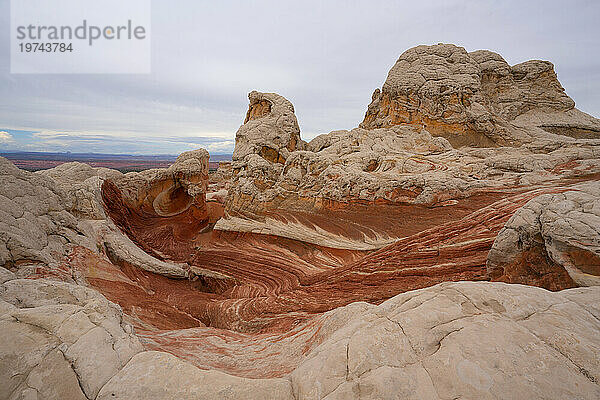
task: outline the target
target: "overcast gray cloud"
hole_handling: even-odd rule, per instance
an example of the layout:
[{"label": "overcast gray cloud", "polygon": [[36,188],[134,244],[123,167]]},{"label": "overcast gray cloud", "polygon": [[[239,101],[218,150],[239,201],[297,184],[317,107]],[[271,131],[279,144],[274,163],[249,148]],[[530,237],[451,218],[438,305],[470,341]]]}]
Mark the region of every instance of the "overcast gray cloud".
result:
[{"label": "overcast gray cloud", "polygon": [[[350,129],[361,121],[374,88],[381,86],[389,69],[404,50],[419,44],[454,43],[469,50],[489,49],[500,53],[511,65],[530,59],[544,59],[554,62],[561,83],[583,111],[600,117],[600,29],[597,20],[600,15],[600,2],[596,1],[367,1],[243,1],[153,0],[152,5],[152,75],[17,75],[9,73],[9,0],[1,0],[0,10],[2,27],[0,70],[0,130],[10,135],[12,140],[0,139],[0,149],[34,149],[134,153],[177,153],[202,145],[214,153],[232,152],[235,132],[245,115],[248,91],[254,90],[278,92],[293,101],[305,140],[335,129]],[[39,133],[21,135],[18,130]]]}]

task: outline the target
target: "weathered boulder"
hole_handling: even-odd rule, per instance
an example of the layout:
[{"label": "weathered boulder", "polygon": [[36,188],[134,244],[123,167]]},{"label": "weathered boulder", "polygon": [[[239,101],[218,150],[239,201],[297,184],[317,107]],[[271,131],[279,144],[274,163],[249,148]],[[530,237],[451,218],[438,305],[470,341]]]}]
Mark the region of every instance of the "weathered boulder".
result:
[{"label": "weathered boulder", "polygon": [[577,286],[600,285],[600,183],[596,181],[572,187],[562,193],[541,195],[530,201],[515,213],[499,233],[488,255],[487,269],[491,279],[506,282],[534,285],[556,290]]}]

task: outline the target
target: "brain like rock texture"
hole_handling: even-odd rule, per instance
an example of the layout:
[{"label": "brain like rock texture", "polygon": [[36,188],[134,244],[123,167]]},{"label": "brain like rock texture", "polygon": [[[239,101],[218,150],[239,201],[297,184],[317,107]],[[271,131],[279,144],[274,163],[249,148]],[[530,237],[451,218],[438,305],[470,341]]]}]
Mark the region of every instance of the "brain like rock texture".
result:
[{"label": "brain like rock texture", "polygon": [[67,250],[66,246],[70,243],[89,245],[87,238],[81,234],[87,229],[68,211],[73,205],[71,199],[56,182],[43,176],[18,169],[8,160],[0,157],[0,266],[11,267],[45,264],[55,264],[65,255]]},{"label": "brain like rock texture", "polygon": [[576,186],[571,190],[561,193],[540,195],[526,204],[514,214],[499,233],[488,255],[487,268],[491,278],[507,282],[528,284],[545,287],[552,290],[558,290],[578,285],[583,286],[600,285],[600,183],[596,181]]},{"label": "brain like rock texture", "polygon": [[370,129],[403,124],[422,126],[434,135],[446,137],[455,147],[465,145],[487,147],[498,145],[513,145],[529,142],[539,128],[552,133],[582,138],[600,138],[600,125],[597,120],[576,109],[574,101],[565,93],[556,76],[551,62],[534,60],[511,66],[498,54],[487,50],[481,50],[468,53],[464,48],[449,44],[439,44],[431,46],[419,46],[408,50],[402,54],[390,71],[382,88],[375,91],[361,127]]}]

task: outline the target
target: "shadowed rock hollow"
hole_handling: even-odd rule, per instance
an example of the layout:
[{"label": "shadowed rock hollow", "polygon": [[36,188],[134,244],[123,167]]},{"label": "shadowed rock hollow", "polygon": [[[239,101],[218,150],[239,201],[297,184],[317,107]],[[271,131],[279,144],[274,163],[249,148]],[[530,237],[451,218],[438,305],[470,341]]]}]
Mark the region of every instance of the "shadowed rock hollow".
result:
[{"label": "shadowed rock hollow", "polygon": [[73,162],[38,174],[22,171],[0,158],[0,370],[0,399],[159,399],[196,398],[317,399],[561,398],[600,398],[600,311],[598,307],[600,264],[600,121],[575,109],[548,61],[531,61],[510,67],[500,56],[489,51],[468,52],[453,45],[419,46],[404,53],[392,68],[382,89],[375,92],[362,125],[349,131],[335,131],[303,142],[292,103],[278,94],[250,92],[248,111],[237,133],[233,160],[209,175],[206,150],[183,153],[170,168],[124,174]]}]

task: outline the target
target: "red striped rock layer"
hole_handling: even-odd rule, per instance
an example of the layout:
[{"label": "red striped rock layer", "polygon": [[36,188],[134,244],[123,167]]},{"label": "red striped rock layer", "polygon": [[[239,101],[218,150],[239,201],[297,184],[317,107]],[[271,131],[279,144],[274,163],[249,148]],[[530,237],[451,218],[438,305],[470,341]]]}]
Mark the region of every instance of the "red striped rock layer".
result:
[{"label": "red striped rock layer", "polygon": [[[88,282],[111,300],[120,304],[140,331],[149,348],[171,352],[204,368],[216,368],[234,374],[253,377],[280,376],[292,370],[305,353],[320,343],[321,313],[358,301],[379,303],[399,293],[429,286],[445,281],[486,280],[486,257],[498,232],[513,213],[531,199],[543,193],[556,193],[570,189],[564,187],[539,189],[517,194],[489,193],[470,204],[468,199],[460,202],[460,207],[421,208],[421,212],[434,214],[419,218],[416,212],[403,217],[403,208],[383,207],[386,217],[381,217],[381,227],[396,218],[396,225],[386,226],[390,235],[410,226],[409,235],[377,251],[366,252],[328,248],[268,235],[215,232],[205,235],[203,241],[194,240],[163,248],[169,257],[185,260],[193,271],[195,267],[218,272],[229,277],[225,284],[217,285],[201,276],[188,280],[173,280],[126,265],[116,266],[100,258],[74,252],[70,263],[85,271]],[[327,217],[306,214],[299,218],[305,224],[311,222],[322,229],[329,227],[327,220],[338,214],[333,213]],[[147,219],[146,234],[165,223],[159,219]],[[531,284],[545,285],[542,280]],[[194,253],[185,252],[193,247]],[[356,220],[366,220],[359,215]]]},{"label": "red striped rock layer", "polygon": [[[218,320],[217,326],[227,327],[245,331],[258,328],[262,331],[291,326],[308,316],[342,306],[354,301],[380,302],[399,293],[433,285],[444,281],[475,280],[487,279],[485,266],[488,252],[498,232],[515,210],[537,195],[548,192],[557,192],[565,189],[541,189],[505,198],[464,217],[423,231],[399,240],[393,244],[339,267],[312,274],[301,275],[292,280],[282,279],[278,285],[271,281],[271,286],[257,297],[245,297],[231,298],[212,305],[211,311]],[[236,274],[235,268],[230,265],[226,273],[232,275]],[[214,258],[223,257],[224,252],[214,252]],[[204,263],[198,263],[206,268],[212,268]]]},{"label": "red striped rock layer", "polygon": [[[156,243],[163,243],[158,254],[189,264],[192,271],[209,270],[229,277],[226,283],[216,284],[201,276],[196,278],[195,289],[185,290],[185,295],[164,293],[178,309],[209,326],[248,332],[285,331],[313,315],[356,301],[380,302],[396,294],[446,281],[487,279],[485,267],[487,254],[497,233],[515,210],[540,193],[565,189],[540,189],[512,196],[502,193],[483,195],[477,205],[495,198],[506,197],[470,214],[474,205],[457,208],[451,206],[432,209],[421,208],[421,212],[436,214],[437,218],[427,216],[419,219],[416,215],[402,216],[403,208],[384,208],[389,220],[396,219],[404,221],[388,226],[388,234],[399,233],[403,227],[412,226],[406,231],[412,234],[398,240],[393,244],[371,253],[328,248],[272,236],[251,234],[213,233],[208,237],[169,242],[170,235],[162,218],[140,218],[146,225],[136,225],[136,215],[129,220],[132,230],[126,233],[134,236],[138,243],[147,238],[153,239],[142,243],[143,248],[153,250],[151,246]],[[326,230],[336,214],[332,212],[330,219],[304,216],[303,224],[311,222]],[[438,226],[435,222],[451,220]],[[151,273],[143,272],[144,276],[151,277]],[[120,302],[116,294],[114,300]]]}]

